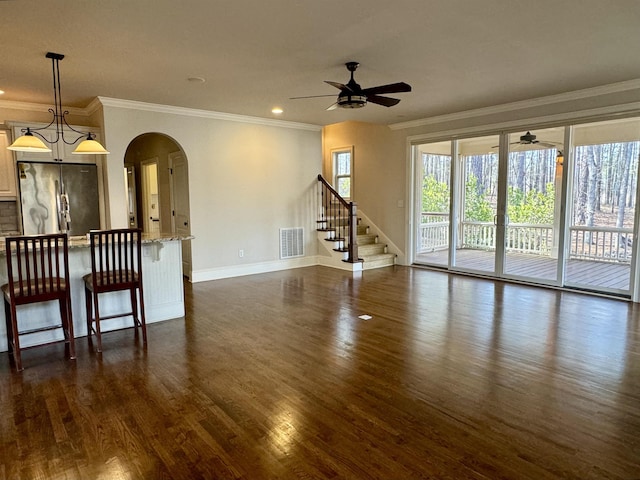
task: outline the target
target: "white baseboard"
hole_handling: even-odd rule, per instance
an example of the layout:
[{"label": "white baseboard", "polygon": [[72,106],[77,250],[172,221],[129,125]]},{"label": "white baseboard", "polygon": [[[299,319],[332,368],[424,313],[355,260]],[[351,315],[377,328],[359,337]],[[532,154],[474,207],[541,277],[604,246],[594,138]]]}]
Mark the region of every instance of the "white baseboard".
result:
[{"label": "white baseboard", "polygon": [[240,276],[271,272],[304,267],[318,265],[318,261],[316,255],[283,260],[250,264],[235,265],[201,270],[193,270],[191,280],[192,283],[235,277]]}]

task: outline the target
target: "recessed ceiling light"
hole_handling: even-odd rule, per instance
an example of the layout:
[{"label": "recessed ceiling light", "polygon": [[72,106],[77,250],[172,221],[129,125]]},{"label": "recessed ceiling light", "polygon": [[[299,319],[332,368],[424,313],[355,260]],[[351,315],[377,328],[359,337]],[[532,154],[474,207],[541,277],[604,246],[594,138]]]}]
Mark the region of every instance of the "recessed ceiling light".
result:
[{"label": "recessed ceiling light", "polygon": [[205,82],[205,78],[201,77],[189,77],[188,80],[189,82],[196,83],[203,83]]},{"label": "recessed ceiling light", "polygon": [[4,90],[0,90],[0,95],[4,94],[6,92]]},{"label": "recessed ceiling light", "polygon": [[278,115],[283,113],[283,109],[279,107],[275,107],[272,109],[272,113]]}]

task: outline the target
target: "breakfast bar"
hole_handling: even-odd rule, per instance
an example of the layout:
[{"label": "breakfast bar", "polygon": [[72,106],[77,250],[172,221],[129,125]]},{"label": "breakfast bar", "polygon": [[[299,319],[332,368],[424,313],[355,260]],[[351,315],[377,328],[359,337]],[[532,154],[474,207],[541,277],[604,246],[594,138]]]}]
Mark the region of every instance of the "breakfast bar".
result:
[{"label": "breakfast bar", "polygon": [[[146,318],[147,324],[184,316],[184,299],[182,261],[182,240],[187,240],[193,237],[183,237],[172,234],[144,234],[142,242],[142,269]],[[91,262],[88,239],[84,237],[69,237],[69,269],[74,333],[76,337],[87,336],[83,276],[91,272]],[[60,324],[60,315],[56,301],[18,306],[18,320],[21,330],[37,329]],[[106,316],[126,310],[129,299],[127,292],[114,292],[105,295],[101,305],[102,314]],[[60,329],[43,331],[21,337],[21,348],[63,340],[63,334]],[[131,316],[109,320],[103,324],[103,332],[134,326]],[[0,244],[0,284],[7,283],[7,270],[4,238]],[[7,352],[5,312],[3,307],[0,311],[0,351]]]}]

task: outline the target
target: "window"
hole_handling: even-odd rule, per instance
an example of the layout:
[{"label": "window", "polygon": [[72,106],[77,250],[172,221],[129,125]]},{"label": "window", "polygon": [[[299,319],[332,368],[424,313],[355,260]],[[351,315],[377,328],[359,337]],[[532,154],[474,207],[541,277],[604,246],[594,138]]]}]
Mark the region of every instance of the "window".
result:
[{"label": "window", "polygon": [[332,159],[333,173],[334,187],[341,197],[347,199],[351,198],[352,192],[351,186],[352,184],[352,172],[353,150],[352,146],[347,148],[344,148],[332,150]]}]

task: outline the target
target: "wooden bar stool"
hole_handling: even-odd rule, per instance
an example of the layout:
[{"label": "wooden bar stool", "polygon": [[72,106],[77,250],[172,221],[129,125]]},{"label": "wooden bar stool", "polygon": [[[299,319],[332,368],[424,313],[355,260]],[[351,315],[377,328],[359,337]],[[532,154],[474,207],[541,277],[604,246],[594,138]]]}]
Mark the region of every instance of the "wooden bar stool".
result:
[{"label": "wooden bar stool", "polygon": [[[102,351],[101,330],[101,321],[129,316],[133,317],[136,334],[141,326],[144,344],[147,340],[141,261],[141,229],[115,229],[89,232],[92,272],[83,277],[85,288],[86,314],[88,337],[90,342],[93,332],[96,336],[98,353]],[[105,316],[100,315],[99,298],[100,294],[128,290],[130,294],[131,311]],[[136,298],[136,290],[139,296],[140,313],[138,311],[138,302]]]},{"label": "wooden bar stool", "polygon": [[[21,358],[20,336],[53,329],[62,328],[66,344],[65,349],[69,359],[75,359],[75,353],[68,262],[68,240],[66,234],[54,234],[52,235],[14,236],[5,238],[8,283],[1,287],[4,299],[7,330],[8,350],[14,361],[17,371],[23,370]],[[58,300],[61,319],[61,324],[37,328],[19,329],[17,317],[17,306],[53,300]]]}]

